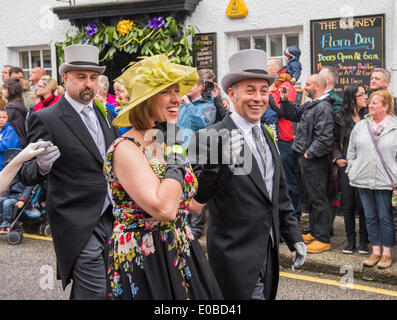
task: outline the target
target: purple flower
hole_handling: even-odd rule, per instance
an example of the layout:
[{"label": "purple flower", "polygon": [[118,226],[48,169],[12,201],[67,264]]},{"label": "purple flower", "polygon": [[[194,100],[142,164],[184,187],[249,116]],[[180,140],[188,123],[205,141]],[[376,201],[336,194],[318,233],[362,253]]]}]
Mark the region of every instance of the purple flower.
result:
[{"label": "purple flower", "polygon": [[85,28],[86,34],[90,37],[91,37],[97,32],[98,28],[96,24],[94,23],[89,23]]},{"label": "purple flower", "polygon": [[148,22],[149,27],[153,30],[155,30],[157,29],[165,26],[165,21],[163,17],[157,17],[150,19]]}]

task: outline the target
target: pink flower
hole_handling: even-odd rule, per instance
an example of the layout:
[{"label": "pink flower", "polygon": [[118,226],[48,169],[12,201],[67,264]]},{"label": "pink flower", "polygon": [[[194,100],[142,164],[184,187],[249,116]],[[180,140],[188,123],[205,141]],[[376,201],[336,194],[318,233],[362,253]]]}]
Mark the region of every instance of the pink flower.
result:
[{"label": "pink flower", "polygon": [[192,176],[191,172],[187,171],[189,172],[186,172],[185,179],[184,179],[187,183],[191,183],[194,179],[193,174]]},{"label": "pink flower", "polygon": [[122,234],[119,238],[119,243],[120,245],[124,245],[125,243],[124,238],[124,234]]},{"label": "pink flower", "polygon": [[187,225],[185,228],[186,235],[190,241],[194,240],[195,239],[193,234],[191,230]]},{"label": "pink flower", "polygon": [[111,183],[113,188],[116,189],[121,189],[122,187],[120,184],[115,181],[112,181]]},{"label": "pink flower", "polygon": [[145,255],[147,256],[155,252],[155,249],[153,245],[153,238],[151,233],[147,233],[149,234],[145,234],[142,239],[142,243],[141,248]]},{"label": "pink flower", "polygon": [[152,220],[148,220],[146,221],[145,222],[145,230],[151,230],[160,222],[158,221]]}]

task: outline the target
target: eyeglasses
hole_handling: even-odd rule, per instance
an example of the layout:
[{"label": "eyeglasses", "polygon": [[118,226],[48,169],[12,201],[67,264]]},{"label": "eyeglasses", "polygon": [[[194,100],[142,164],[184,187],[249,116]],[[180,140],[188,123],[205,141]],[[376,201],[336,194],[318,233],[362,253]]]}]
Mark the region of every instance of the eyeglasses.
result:
[{"label": "eyeglasses", "polygon": [[362,93],[358,95],[355,96],[357,97],[362,97],[367,96],[367,93],[363,92],[365,93]]}]

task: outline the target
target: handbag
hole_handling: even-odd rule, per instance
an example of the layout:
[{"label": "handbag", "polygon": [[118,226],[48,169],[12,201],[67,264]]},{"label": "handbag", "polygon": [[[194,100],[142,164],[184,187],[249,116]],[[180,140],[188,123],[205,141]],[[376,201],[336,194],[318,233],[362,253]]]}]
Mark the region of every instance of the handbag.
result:
[{"label": "handbag", "polygon": [[393,207],[397,207],[397,196],[394,192],[397,188],[396,184],[393,180],[390,174],[386,164],[380,151],[375,140],[374,134],[370,126],[369,121],[367,121],[367,125],[368,131],[370,135],[372,141],[375,147],[377,153],[386,172],[386,173],[390,180],[393,188],[392,196],[391,200],[392,204]]}]

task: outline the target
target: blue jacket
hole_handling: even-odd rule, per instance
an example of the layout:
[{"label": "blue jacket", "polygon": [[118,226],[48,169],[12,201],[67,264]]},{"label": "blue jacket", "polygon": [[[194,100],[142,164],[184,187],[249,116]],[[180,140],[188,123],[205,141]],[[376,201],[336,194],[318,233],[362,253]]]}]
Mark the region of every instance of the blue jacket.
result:
[{"label": "blue jacket", "polygon": [[[121,110],[116,111],[116,107],[112,104],[110,103],[106,103],[106,106],[110,111],[114,119],[115,119],[120,111]],[[131,126],[129,127],[122,127],[118,130],[120,130],[120,136],[121,136],[132,128]]]},{"label": "blue jacket", "polygon": [[19,138],[16,132],[9,122],[7,122],[4,126],[4,127],[0,129],[0,172],[3,168],[3,160],[4,152],[9,149],[14,148],[19,148],[21,147],[20,143]]},{"label": "blue jacket", "polygon": [[179,108],[177,125],[183,135],[183,146],[187,148],[190,139],[194,132],[198,130],[208,126],[214,124],[216,119],[216,108],[213,97],[205,101],[201,96],[197,99],[187,104],[182,104]]},{"label": "blue jacket", "polygon": [[18,174],[12,182],[8,189],[3,192],[2,197],[5,197],[11,199],[21,200],[25,202],[30,198],[34,186],[27,186],[23,185],[19,178]]},{"label": "blue jacket", "polygon": [[302,68],[301,64],[299,60],[301,53],[299,47],[293,45],[287,48],[284,53],[288,55],[291,57],[288,61],[286,67],[287,73],[291,75],[291,77],[296,79],[297,80],[298,80],[301,74]]}]

